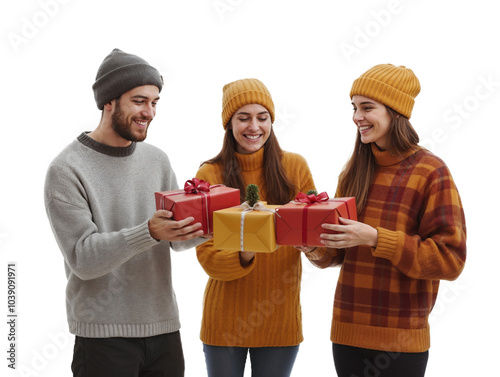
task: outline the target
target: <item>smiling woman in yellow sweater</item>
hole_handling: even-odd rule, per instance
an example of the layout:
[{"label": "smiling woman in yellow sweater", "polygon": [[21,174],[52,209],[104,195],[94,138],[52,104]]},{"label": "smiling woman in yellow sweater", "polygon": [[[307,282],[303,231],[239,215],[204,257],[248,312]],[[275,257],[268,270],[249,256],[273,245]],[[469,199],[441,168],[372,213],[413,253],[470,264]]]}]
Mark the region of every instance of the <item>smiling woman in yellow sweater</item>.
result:
[{"label": "smiling woman in yellow sweater", "polygon": [[[209,276],[204,298],[201,334],[209,377],[230,377],[243,376],[247,354],[251,353],[252,375],[260,376],[285,377],[290,375],[298,351],[299,343],[303,341],[300,303],[301,251],[291,246],[282,246],[272,253],[255,253],[214,249],[212,239],[197,248],[198,261]],[[275,112],[271,95],[263,83],[255,79],[243,79],[224,85],[222,120],[226,131],[222,149],[218,156],[202,164],[197,174],[197,178],[216,184],[222,184],[240,189],[243,202],[246,185],[252,183],[259,186],[262,200],[272,204],[285,204],[294,198],[298,192],[305,192],[315,188],[309,168],[304,158],[297,154],[282,151],[272,128]],[[323,255],[320,249],[302,248],[313,261],[316,255]]]},{"label": "smiling woman in yellow sweater", "polygon": [[388,376],[422,377],[425,373],[430,342],[428,318],[436,300],[440,280],[455,280],[463,269],[466,257],[466,230],[464,213],[458,192],[448,168],[442,160],[418,145],[419,138],[409,121],[416,96],[420,90],[420,83],[412,71],[404,66],[397,67],[390,64],[381,64],[370,69],[354,82],[350,95],[354,109],[353,120],[359,130],[353,154],[339,177],[337,196],[356,196],[359,222],[344,220],[342,225],[324,224],[324,228],[340,232],[333,235],[323,234],[324,244],[333,249],[314,263],[320,267],[342,265],[335,295],[331,335],[335,365],[339,377],[364,376]]}]

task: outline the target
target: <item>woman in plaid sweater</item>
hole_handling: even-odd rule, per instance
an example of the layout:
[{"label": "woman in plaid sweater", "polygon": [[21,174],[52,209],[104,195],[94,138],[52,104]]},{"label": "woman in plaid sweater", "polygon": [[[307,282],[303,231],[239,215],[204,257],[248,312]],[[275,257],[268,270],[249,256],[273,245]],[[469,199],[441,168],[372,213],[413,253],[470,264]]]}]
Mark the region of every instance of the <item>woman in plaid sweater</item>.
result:
[{"label": "woman in plaid sweater", "polygon": [[375,66],[354,81],[350,95],[354,109],[353,120],[359,130],[353,154],[338,178],[337,196],[352,196],[356,198],[359,222],[341,219],[341,225],[323,224],[324,229],[334,230],[340,233],[321,235],[328,249],[322,258],[312,262],[321,268],[342,265],[335,295],[331,335],[335,365],[339,377],[366,376],[424,376],[430,344],[428,317],[436,300],[440,280],[454,280],[461,274],[466,258],[466,230],[464,214],[460,198],[452,177],[445,163],[430,152],[418,146],[419,138],[409,121],[415,98],[420,90],[419,80],[409,68],[385,64]]}]

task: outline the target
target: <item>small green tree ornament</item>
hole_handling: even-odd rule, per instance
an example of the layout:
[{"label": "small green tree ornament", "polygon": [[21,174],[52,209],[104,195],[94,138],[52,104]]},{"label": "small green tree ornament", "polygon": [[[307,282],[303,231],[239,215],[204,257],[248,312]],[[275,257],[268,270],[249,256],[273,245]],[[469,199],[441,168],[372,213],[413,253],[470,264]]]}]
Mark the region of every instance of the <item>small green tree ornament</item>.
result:
[{"label": "small green tree ornament", "polygon": [[319,193],[315,190],[308,190],[306,193],[306,195],[309,195],[314,194],[316,197],[318,194]]},{"label": "small green tree ornament", "polygon": [[253,184],[249,184],[246,189],[246,200],[249,206],[252,207],[258,202],[260,198],[258,185]]}]

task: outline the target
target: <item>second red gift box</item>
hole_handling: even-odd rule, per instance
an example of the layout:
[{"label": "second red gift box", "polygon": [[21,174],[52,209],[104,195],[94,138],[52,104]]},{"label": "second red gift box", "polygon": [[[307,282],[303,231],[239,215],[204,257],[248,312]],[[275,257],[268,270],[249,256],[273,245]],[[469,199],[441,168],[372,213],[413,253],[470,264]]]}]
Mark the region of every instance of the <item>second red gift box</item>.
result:
[{"label": "second red gift box", "polygon": [[278,245],[305,246],[314,246],[319,247],[323,246],[320,235],[323,233],[335,233],[322,228],[322,223],[339,224],[339,217],[353,220],[357,220],[355,198],[349,197],[330,199],[327,194],[324,192],[318,195],[307,195],[300,192],[295,201],[276,209],[276,236]]}]

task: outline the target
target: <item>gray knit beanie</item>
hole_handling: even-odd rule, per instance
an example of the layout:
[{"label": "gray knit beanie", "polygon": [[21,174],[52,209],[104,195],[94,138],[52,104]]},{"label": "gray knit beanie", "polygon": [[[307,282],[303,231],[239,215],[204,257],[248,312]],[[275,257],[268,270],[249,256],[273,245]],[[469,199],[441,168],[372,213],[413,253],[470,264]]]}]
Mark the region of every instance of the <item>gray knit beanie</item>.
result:
[{"label": "gray knit beanie", "polygon": [[143,59],[135,55],[126,53],[119,49],[115,48],[103,61],[98,70],[95,83],[92,85],[97,106],[101,111],[104,107],[104,105],[114,99],[118,98],[124,93],[136,87],[146,85],[156,85],[161,93],[163,83],[163,79],[158,70],[153,67]]}]

